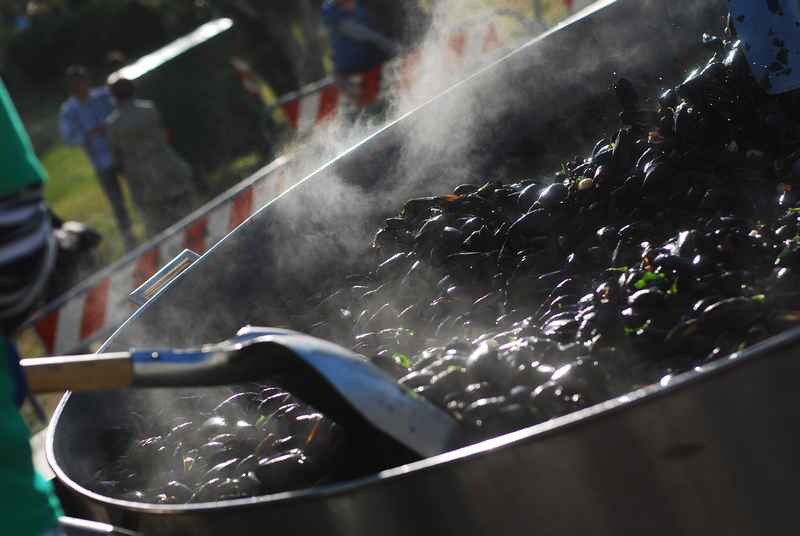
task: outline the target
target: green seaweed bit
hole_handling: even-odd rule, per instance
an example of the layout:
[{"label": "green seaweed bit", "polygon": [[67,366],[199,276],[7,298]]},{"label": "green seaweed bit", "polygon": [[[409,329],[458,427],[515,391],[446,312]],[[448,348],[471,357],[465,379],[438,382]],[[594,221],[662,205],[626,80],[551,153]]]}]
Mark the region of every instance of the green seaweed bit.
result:
[{"label": "green seaweed bit", "polygon": [[667,279],[665,275],[662,273],[645,272],[641,278],[634,283],[634,287],[638,290],[641,290],[645,288],[650,284],[654,282],[666,282]]},{"label": "green seaweed bit", "polygon": [[411,361],[409,357],[405,354],[397,352],[398,353],[394,353],[392,357],[397,364],[406,369],[411,368]]}]

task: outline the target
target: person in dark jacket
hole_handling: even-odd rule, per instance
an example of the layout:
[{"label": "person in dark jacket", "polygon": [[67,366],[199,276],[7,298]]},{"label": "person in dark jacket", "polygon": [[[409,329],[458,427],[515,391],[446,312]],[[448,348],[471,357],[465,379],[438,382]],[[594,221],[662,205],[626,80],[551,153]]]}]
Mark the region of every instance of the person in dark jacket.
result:
[{"label": "person in dark jacket", "polygon": [[135,99],[135,85],[129,80],[120,77],[111,84],[110,91],[115,100],[116,108],[105,121],[109,146],[115,159],[126,178],[133,199],[144,218],[148,233],[152,236],[180,219],[193,209],[196,204],[192,168],[168,143],[160,115],[153,102]]},{"label": "person in dark jacket", "polygon": [[379,67],[388,60],[399,53],[400,47],[397,43],[375,30],[370,15],[359,0],[327,0],[322,7],[322,19],[328,31],[330,43],[333,53],[334,67],[336,83],[343,97],[343,108],[346,115],[353,118],[359,114],[361,109],[371,107],[379,111],[383,101],[378,97],[380,82],[383,75]]},{"label": "person in dark jacket", "polygon": [[333,51],[334,64],[336,73],[344,76],[362,73],[366,72],[383,63],[399,52],[399,46],[395,42],[376,31],[368,14],[361,2],[357,0],[327,0],[322,7],[323,21],[328,30],[331,47]]},{"label": "person in dark jacket", "polygon": [[104,122],[114,109],[111,95],[106,87],[91,88],[87,70],[83,66],[73,65],[67,71],[67,79],[71,96],[62,106],[59,121],[59,128],[62,138],[67,144],[84,147],[95,169],[100,185],[110,204],[127,249],[133,249],[136,245],[136,240],[132,232],[131,220],[125,205],[122,182],[119,176],[118,169],[108,145]]}]

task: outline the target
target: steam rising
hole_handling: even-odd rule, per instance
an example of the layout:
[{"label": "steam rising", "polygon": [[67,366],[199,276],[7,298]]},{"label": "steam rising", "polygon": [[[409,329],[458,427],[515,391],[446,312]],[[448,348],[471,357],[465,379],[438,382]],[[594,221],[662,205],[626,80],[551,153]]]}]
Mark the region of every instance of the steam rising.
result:
[{"label": "steam rising", "polygon": [[[420,106],[476,68],[481,62],[481,46],[467,46],[464,59],[456,59],[448,45],[449,37],[462,29],[466,31],[469,40],[483,40],[482,32],[477,30],[492,18],[491,11],[451,0],[437,3],[430,27],[418,47],[416,55],[415,81],[410,91],[396,82],[387,98],[388,118],[383,123],[364,117],[352,122],[340,115],[336,120],[317,129],[297,152],[294,166],[288,175],[297,179],[310,175],[332,159],[344,153],[380,128],[390,128],[399,136],[402,151],[381,162],[377,172],[382,174],[381,183],[391,186],[366,196],[362,187],[352,182],[351,177],[338,175],[336,171],[325,169],[325,177],[315,177],[313,200],[289,192],[285,201],[270,207],[283,222],[304,221],[311,217],[327,224],[315,234],[305,232],[293,237],[294,251],[281,255],[279,262],[292,265],[290,273],[297,274],[300,281],[307,268],[316,263],[319,242],[335,239],[341,249],[341,259],[351,259],[361,253],[376,231],[373,214],[397,212],[408,198],[445,192],[455,184],[482,180],[474,171],[479,168],[474,152],[482,142],[476,131],[483,128],[486,119],[514,106],[513,102],[504,103],[503,109],[486,109],[479,93],[464,91],[458,99],[447,99],[436,106],[435,113],[422,113],[412,125],[392,125],[393,121]],[[399,68],[385,74],[398,81],[404,74]],[[408,21],[409,26],[416,26],[419,21]],[[497,92],[509,89],[496,87]]]}]

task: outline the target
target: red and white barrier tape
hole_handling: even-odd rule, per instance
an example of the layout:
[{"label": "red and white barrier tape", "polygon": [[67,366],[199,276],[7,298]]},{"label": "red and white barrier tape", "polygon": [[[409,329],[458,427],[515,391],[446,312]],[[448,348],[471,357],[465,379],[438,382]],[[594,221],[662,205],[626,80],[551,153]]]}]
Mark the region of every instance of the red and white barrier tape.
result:
[{"label": "red and white barrier tape", "polygon": [[281,194],[286,186],[283,165],[278,165],[272,172],[202,214],[168,235],[134,258],[128,259],[106,275],[97,276],[78,292],[47,313],[35,316],[28,328],[34,330],[47,354],[61,354],[73,352],[107,336],[127,319],[136,307],[128,298],[129,294],[184,249],[188,248],[198,253],[203,253],[243,222],[259,208]]},{"label": "red and white barrier tape", "polygon": [[[300,96],[281,105],[291,127],[301,136],[309,134],[316,127],[333,118],[347,105],[341,91],[334,83],[330,83],[319,86],[315,91],[305,92]],[[370,105],[380,96],[390,89],[409,92],[418,78],[419,52],[413,53],[393,60],[359,76],[356,84],[361,86],[355,106],[363,108]],[[485,57],[501,47],[502,43],[497,27],[492,20],[487,23],[476,25],[455,32],[446,39],[446,52],[449,66],[457,69],[466,67],[469,63]],[[572,15],[592,4],[596,0],[559,0],[563,2],[566,17]],[[243,83],[248,91],[255,92],[250,75],[243,75]]]},{"label": "red and white barrier tape", "polygon": [[[416,79],[419,56],[415,52],[406,56],[398,58],[355,77],[353,83],[358,86],[358,90],[355,103],[348,103],[339,88],[332,82],[321,86],[316,90],[282,104],[288,123],[301,136],[310,133],[317,126],[335,117],[348,106],[362,108],[372,105],[381,95],[385,95],[393,86],[398,86],[399,91],[410,90]],[[493,21],[481,26],[459,31],[450,36],[446,42],[446,51],[449,65],[456,68],[462,67],[469,62],[493,52],[501,46],[497,29]],[[397,79],[393,80],[393,74],[397,74]]]}]

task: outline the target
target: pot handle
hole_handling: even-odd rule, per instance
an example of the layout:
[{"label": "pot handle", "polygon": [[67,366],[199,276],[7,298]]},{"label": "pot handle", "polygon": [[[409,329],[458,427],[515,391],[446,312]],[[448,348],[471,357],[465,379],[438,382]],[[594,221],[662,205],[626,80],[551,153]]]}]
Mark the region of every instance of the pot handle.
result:
[{"label": "pot handle", "polygon": [[188,249],[185,249],[180,253],[129,295],[129,299],[138,306],[142,306],[157,294],[164,288],[175,280],[197,260],[201,256],[195,252]]},{"label": "pot handle", "polygon": [[66,536],[97,536],[101,535],[110,536],[144,536],[139,533],[113,526],[108,524],[90,521],[67,517],[61,517],[59,520],[59,527]]}]

